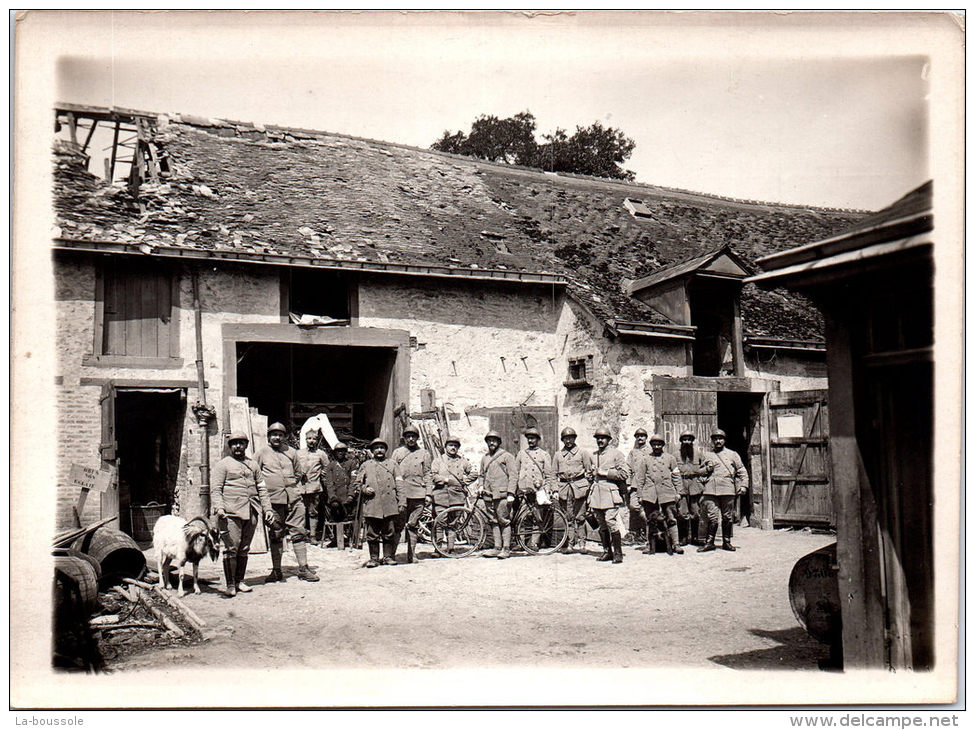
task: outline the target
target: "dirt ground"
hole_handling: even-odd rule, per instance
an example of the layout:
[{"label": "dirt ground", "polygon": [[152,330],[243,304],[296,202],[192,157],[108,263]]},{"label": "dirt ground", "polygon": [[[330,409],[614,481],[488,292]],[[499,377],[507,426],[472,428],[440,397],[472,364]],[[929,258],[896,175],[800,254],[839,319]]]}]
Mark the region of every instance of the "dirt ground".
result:
[{"label": "dirt ground", "polygon": [[[788,579],[795,560],[834,541],[836,536],[802,531],[739,528],[734,539],[739,551],[698,553],[690,546],[684,555],[641,555],[635,547],[626,547],[623,565],[596,562],[597,545],[590,543],[591,556],[558,554],[532,557],[519,555],[503,562],[474,556],[463,559],[425,559],[418,563],[366,569],[363,551],[309,548],[309,558],[322,580],[316,584],[297,580],[293,554],[285,557],[286,584],[262,584],[271,562],[268,554],[252,556],[246,577],[254,592],[231,599],[222,596],[222,571],[207,559],[200,567],[203,594],[188,593],[184,601],[208,623],[209,641],[194,647],[162,647],[110,661],[109,671],[187,667],[253,667],[256,655],[265,667],[316,668],[470,668],[494,666],[567,666],[598,668],[661,667],[818,670],[818,660],[828,657],[827,648],[810,638],[795,620],[788,601]],[[429,555],[433,548],[423,546],[420,557]]]}]

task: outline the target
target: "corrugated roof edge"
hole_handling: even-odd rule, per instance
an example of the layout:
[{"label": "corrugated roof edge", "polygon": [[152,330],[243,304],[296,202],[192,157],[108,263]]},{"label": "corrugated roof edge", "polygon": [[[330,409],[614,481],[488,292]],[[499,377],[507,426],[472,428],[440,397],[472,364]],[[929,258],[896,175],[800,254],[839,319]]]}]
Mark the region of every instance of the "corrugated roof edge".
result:
[{"label": "corrugated roof edge", "polygon": [[[478,165],[503,171],[518,171],[546,177],[620,187],[625,189],[682,195],[705,200],[718,201],[740,206],[766,207],[835,213],[866,214],[874,212],[869,210],[806,205],[742,199],[726,196],[640,182],[631,182],[572,173],[548,172],[541,169],[517,165],[492,162],[487,160],[400,143],[357,136],[343,133],[267,124],[206,117],[179,112],[167,113],[57,103],[54,109],[68,111],[81,111],[86,110],[98,113],[114,112],[147,117],[166,117],[170,122],[203,129],[210,127],[239,127],[251,129],[316,136],[326,136],[424,153],[445,158],[472,162]],[[208,126],[183,120],[184,117],[208,120]]]}]

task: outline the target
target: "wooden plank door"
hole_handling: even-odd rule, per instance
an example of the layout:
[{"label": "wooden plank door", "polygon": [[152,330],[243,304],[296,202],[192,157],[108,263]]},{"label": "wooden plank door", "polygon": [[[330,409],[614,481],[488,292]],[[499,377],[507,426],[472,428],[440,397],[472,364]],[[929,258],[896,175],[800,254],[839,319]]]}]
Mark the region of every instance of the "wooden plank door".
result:
[{"label": "wooden plank door", "polygon": [[100,494],[100,520],[119,515],[119,484],[117,475],[118,457],[118,445],[116,435],[116,396],[117,392],[114,383],[103,384],[101,394],[99,399],[101,412],[101,437],[99,449],[101,462],[103,466],[107,465],[115,468],[113,471],[116,475],[108,489]]},{"label": "wooden plank door", "polygon": [[835,525],[835,516],[833,508],[831,466],[829,451],[829,421],[826,389],[771,393],[769,399],[770,457],[773,517],[775,524],[812,525]]},{"label": "wooden plank door", "polygon": [[657,429],[665,439],[665,450],[675,455],[679,454],[679,437],[682,432],[690,431],[696,434],[696,445],[705,450],[710,446],[710,435],[717,426],[717,391],[672,389],[657,391],[658,410],[657,415]]},{"label": "wooden plank door", "polygon": [[555,406],[517,406],[492,409],[489,414],[489,428],[500,433],[503,439],[503,448],[513,454],[528,446],[522,434],[527,427],[535,426],[542,435],[541,447],[552,455],[561,447],[558,438],[558,412]]}]

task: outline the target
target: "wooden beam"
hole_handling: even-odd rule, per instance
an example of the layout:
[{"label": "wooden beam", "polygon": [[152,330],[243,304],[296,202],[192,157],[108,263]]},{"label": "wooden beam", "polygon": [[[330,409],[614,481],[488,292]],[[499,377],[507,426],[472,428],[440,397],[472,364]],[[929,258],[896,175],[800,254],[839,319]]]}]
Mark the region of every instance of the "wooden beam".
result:
[{"label": "wooden beam", "polygon": [[99,120],[93,120],[90,128],[87,135],[84,143],[82,146],[82,151],[85,152],[89,144],[97,126]]},{"label": "wooden beam", "polygon": [[116,120],[113,136],[112,150],[110,159],[109,172],[109,176],[108,180],[110,183],[114,181],[114,174],[117,155],[118,141],[120,126],[120,122]]}]

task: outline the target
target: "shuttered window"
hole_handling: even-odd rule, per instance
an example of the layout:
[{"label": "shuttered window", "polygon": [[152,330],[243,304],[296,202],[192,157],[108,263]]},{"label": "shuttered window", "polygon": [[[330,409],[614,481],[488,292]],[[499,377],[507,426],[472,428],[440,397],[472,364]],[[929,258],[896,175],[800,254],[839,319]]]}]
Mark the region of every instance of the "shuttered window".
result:
[{"label": "shuttered window", "polygon": [[101,273],[102,330],[100,355],[146,358],[172,358],[178,354],[174,351],[175,336],[173,316],[173,273],[168,267],[157,261],[128,261],[114,256],[105,260]]}]

